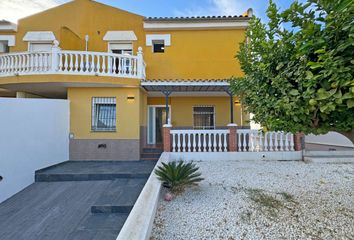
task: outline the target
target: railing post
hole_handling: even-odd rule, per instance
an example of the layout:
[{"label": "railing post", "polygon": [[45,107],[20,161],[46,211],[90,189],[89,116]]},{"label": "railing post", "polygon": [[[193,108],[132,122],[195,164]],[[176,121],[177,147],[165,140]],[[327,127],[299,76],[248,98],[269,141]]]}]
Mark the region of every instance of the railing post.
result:
[{"label": "railing post", "polygon": [[143,57],[142,47],[140,47],[138,48],[137,59],[137,67],[138,78],[143,79],[145,78],[143,71],[144,66],[144,62]]},{"label": "railing post", "polygon": [[305,137],[304,133],[300,132],[301,133],[296,133],[294,136],[294,145],[295,151],[299,151],[304,150],[305,146],[304,147],[305,143]]},{"label": "railing post", "polygon": [[54,72],[58,71],[59,63],[59,52],[61,49],[59,47],[59,42],[56,40],[53,41],[54,45],[52,46],[51,53],[51,71]]},{"label": "railing post", "polygon": [[163,146],[164,152],[171,152],[171,138],[170,133],[172,126],[171,124],[164,124],[163,127]]},{"label": "railing post", "polygon": [[229,152],[236,152],[237,150],[237,124],[233,123],[231,123],[227,125],[229,130]]}]

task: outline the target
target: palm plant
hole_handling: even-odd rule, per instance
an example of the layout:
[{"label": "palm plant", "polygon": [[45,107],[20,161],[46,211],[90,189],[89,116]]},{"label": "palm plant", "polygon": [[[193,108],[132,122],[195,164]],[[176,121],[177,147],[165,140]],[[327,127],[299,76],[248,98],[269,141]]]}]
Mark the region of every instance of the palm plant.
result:
[{"label": "palm plant", "polygon": [[164,163],[155,170],[155,173],[160,181],[162,182],[164,187],[169,188],[171,192],[175,192],[181,190],[186,186],[196,184],[205,179],[200,177],[202,173],[196,172],[200,169],[193,162],[185,163],[182,161],[177,162],[173,160],[172,162]]}]

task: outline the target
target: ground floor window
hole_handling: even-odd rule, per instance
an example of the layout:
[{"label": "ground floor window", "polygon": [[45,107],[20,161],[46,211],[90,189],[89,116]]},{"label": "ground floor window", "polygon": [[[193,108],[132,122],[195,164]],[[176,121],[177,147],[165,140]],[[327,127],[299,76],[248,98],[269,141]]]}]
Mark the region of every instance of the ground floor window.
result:
[{"label": "ground floor window", "polygon": [[92,100],[92,131],[115,131],[116,129],[116,98],[114,97],[93,97]]},{"label": "ground floor window", "polygon": [[193,109],[193,125],[194,129],[215,129],[215,110],[214,106],[194,106]]}]

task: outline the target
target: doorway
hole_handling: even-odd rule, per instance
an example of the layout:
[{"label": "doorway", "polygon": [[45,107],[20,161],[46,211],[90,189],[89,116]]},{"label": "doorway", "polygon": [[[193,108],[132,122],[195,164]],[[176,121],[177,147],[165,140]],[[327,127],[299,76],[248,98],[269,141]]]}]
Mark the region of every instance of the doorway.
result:
[{"label": "doorway", "polygon": [[[163,126],[166,122],[166,107],[162,105],[161,106],[157,105],[159,106],[148,106],[148,133],[147,135],[148,139],[147,143],[150,144],[162,144],[163,142]],[[171,113],[170,106],[169,108],[169,116],[171,116],[170,111]]]}]

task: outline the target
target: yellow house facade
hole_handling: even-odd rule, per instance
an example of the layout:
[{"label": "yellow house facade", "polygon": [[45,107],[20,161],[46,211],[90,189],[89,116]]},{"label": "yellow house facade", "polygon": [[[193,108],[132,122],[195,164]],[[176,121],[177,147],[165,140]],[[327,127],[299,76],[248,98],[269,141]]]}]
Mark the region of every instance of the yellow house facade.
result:
[{"label": "yellow house facade", "polygon": [[68,99],[70,103],[70,160],[137,160],[141,158],[142,149],[152,147],[159,148],[162,142],[164,124],[171,125],[173,129],[225,129],[229,123],[247,128],[249,118],[235,96],[230,92],[228,78],[243,75],[235,56],[240,44],[244,39],[247,26],[252,13],[243,16],[180,18],[148,18],[90,0],[76,0],[20,20],[17,25],[6,21],[0,22],[0,97],[27,97]]}]

